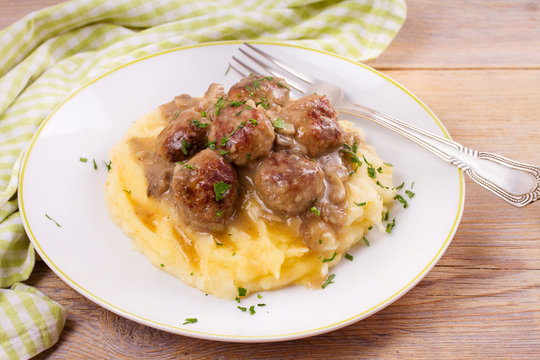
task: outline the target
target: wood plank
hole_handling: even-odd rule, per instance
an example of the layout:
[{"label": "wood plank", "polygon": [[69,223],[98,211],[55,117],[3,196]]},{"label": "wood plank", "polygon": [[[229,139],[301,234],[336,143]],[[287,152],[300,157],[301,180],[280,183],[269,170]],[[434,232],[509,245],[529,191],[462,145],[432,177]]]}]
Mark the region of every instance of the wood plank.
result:
[{"label": "wood plank", "polygon": [[[426,0],[407,1],[408,9],[407,19],[402,29],[388,49],[377,60],[368,63],[378,68],[483,68],[487,67],[500,68],[540,68],[540,0],[458,0],[454,1]],[[57,0],[0,0],[0,30],[31,12],[63,1]]]},{"label": "wood plank", "polygon": [[540,68],[540,0],[420,0],[418,1],[407,1],[408,9],[407,19],[400,32],[386,51],[377,59],[369,64],[378,68],[482,68],[490,67],[499,68]]}]

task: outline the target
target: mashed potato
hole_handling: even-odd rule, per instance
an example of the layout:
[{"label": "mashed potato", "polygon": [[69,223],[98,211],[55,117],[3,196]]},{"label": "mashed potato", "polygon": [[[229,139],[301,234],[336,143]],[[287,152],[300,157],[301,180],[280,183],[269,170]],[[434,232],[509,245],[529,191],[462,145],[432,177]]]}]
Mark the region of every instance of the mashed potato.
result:
[{"label": "mashed potato", "polygon": [[[368,176],[365,160],[346,184],[348,197],[345,222],[337,237],[329,232],[323,234],[316,249],[308,247],[294,224],[265,220],[260,206],[255,200],[247,198],[224,233],[216,235],[194,231],[175,220],[175,213],[169,204],[146,195],[147,184],[144,172],[129,144],[131,138],[155,138],[166,125],[167,121],[157,109],[135,122],[124,137],[111,151],[110,157],[113,165],[106,184],[106,203],[112,218],[134,242],[136,249],[142,253],[155,265],[180,279],[185,283],[221,298],[235,299],[239,287],[247,289],[247,293],[278,288],[292,284],[301,284],[307,287],[320,288],[328,274],[328,269],[338,263],[347,250],[360,241],[372,225],[384,231],[381,220],[396,194],[392,186],[392,167],[384,163],[376,154],[373,148],[362,143],[358,148],[359,158],[363,156],[376,169],[380,168],[375,179]],[[349,122],[340,121],[345,130],[358,132],[363,140],[363,133]]]}]

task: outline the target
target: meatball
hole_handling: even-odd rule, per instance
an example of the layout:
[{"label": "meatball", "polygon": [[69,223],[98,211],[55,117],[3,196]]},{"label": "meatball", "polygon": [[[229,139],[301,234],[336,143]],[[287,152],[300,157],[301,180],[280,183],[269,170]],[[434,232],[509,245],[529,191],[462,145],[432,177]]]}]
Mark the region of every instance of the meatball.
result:
[{"label": "meatball", "polygon": [[180,113],[178,117],[166,126],[157,137],[156,142],[156,153],[162,158],[171,162],[182,161],[191,157],[205,147],[209,125],[209,120],[200,113],[193,110],[187,110]]},{"label": "meatball", "polygon": [[275,135],[272,125],[262,109],[232,102],[224,108],[220,109],[219,113],[213,123],[208,135],[209,142],[215,142],[215,147],[221,151],[226,152],[226,157],[234,163],[238,165],[244,165],[251,161],[259,159],[269,154],[272,148]]},{"label": "meatball", "polygon": [[260,164],[256,172],[255,181],[256,191],[267,207],[272,210],[292,215],[296,215],[311,208],[316,201],[322,197],[325,188],[324,181],[324,173],[318,164],[308,159],[303,155],[287,151],[280,151],[271,154]]},{"label": "meatball", "polygon": [[227,222],[234,215],[234,206],[238,196],[238,180],[234,169],[224,158],[215,151],[210,149],[205,149],[193,157],[188,163],[176,165],[171,184],[175,203],[182,218],[187,225],[198,231],[223,231]]},{"label": "meatball", "polygon": [[289,85],[282,79],[259,75],[251,75],[244,78],[229,89],[228,94],[228,99],[231,101],[244,101],[250,99],[254,100],[257,105],[261,104],[266,109],[275,107],[275,105],[286,106],[290,100],[290,94]]},{"label": "meatball", "polygon": [[289,104],[284,111],[289,120],[293,123],[296,129],[295,137],[298,143],[305,147],[308,155],[312,157],[317,157],[335,149],[343,143],[343,131],[338,122],[338,118],[337,113],[327,97],[313,94],[301,98]]}]

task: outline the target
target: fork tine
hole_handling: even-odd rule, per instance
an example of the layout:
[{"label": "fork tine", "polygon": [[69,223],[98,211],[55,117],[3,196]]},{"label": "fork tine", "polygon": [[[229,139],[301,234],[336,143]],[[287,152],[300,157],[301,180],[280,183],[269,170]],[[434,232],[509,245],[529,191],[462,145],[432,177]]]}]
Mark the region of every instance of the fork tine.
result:
[{"label": "fork tine", "polygon": [[306,92],[306,87],[302,85],[298,82],[294,80],[288,79],[287,76],[284,76],[285,73],[282,71],[278,71],[273,69],[259,59],[256,58],[250,54],[246,52],[241,48],[237,49],[250,60],[252,61],[260,67],[265,71],[271,74],[276,77],[281,77],[286,79],[288,84],[302,94]]},{"label": "fork tine", "polygon": [[248,75],[247,73],[239,69],[233,64],[230,62],[228,62],[229,66],[240,75],[240,76],[245,77]]},{"label": "fork tine", "polygon": [[241,61],[237,58],[234,56],[232,56],[232,60],[233,60],[242,67],[247,70],[251,73],[253,74],[257,74],[260,72]]},{"label": "fork tine", "polygon": [[290,67],[290,66],[286,65],[271,55],[248,43],[246,41],[242,44],[256,52],[270,61],[276,66],[284,70],[293,76],[301,80],[307,84],[312,85],[314,81],[310,76],[304,74],[297,70]]}]

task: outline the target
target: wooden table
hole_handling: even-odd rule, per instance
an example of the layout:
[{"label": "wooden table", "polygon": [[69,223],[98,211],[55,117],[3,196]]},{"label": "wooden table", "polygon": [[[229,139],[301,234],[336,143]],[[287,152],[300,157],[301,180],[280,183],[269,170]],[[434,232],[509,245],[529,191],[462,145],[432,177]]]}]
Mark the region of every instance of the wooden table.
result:
[{"label": "wooden table", "polygon": [[[390,306],[369,318],[338,331],[302,340],[263,344],[240,344],[205,341],[170,334],[131,322],[93,304],[66,285],[44,263],[38,263],[28,282],[66,307],[69,314],[60,342],[37,358],[68,359],[81,358],[106,359],[191,358],[287,358],[296,359],[351,358],[458,358],[540,358],[540,201],[524,209],[514,209],[467,179],[465,210],[462,222],[450,247],[439,263],[414,289]],[[401,32],[382,56],[370,64],[403,84],[424,100],[446,125],[454,139],[468,146],[540,165],[540,0],[408,0],[408,18]],[[59,2],[55,0],[0,0],[0,29],[31,11]]]}]

